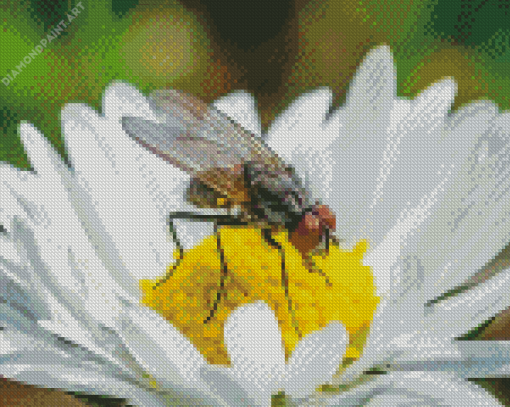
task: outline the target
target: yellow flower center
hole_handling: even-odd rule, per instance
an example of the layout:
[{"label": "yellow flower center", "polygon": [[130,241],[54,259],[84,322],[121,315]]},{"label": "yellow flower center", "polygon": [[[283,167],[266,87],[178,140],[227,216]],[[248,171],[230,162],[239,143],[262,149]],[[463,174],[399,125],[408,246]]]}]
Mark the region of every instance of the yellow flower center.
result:
[{"label": "yellow flower center", "polygon": [[371,269],[361,263],[368,244],[361,240],[352,251],[345,251],[337,245],[331,245],[327,256],[315,255],[305,260],[289,241],[287,231],[273,235],[273,239],[281,245],[281,250],[268,243],[258,227],[222,227],[219,232],[219,244],[216,236],[210,236],[185,254],[181,262],[169,266],[167,276],[158,281],[142,280],[140,285],[144,295],[142,302],[162,315],[188,337],[211,364],[230,364],[223,342],[223,326],[230,312],[241,305],[261,300],[266,302],[273,310],[279,322],[287,359],[302,336],[326,326],[330,321],[341,321],[350,334],[350,346],[345,357],[357,358],[379,299],[376,295]]}]

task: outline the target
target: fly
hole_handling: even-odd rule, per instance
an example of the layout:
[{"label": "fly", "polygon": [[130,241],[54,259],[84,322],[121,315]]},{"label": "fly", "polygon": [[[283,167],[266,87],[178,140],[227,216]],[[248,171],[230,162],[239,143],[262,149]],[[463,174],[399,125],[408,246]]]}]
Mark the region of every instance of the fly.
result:
[{"label": "fly", "polygon": [[[288,295],[288,282],[285,267],[285,255],[282,245],[272,238],[272,233],[283,228],[289,231],[289,240],[305,259],[309,253],[322,246],[329,250],[330,241],[337,241],[330,232],[335,230],[336,218],[328,206],[311,201],[310,195],[303,187],[293,168],[289,166],[260,139],[220,112],[195,97],[176,90],[163,90],[152,92],[149,101],[158,116],[158,121],[150,121],[136,117],[122,117],[123,130],[140,144],[164,160],[191,175],[191,181],[185,197],[187,201],[200,208],[228,209],[229,215],[205,215],[189,212],[174,212],[169,214],[169,226],[179,251],[179,259],[175,262],[174,271],[183,258],[184,254],[172,221],[178,218],[199,221],[213,221],[217,232],[220,225],[256,225],[260,227],[264,238],[268,244],[281,253],[282,283]],[[224,284],[228,271],[221,246],[220,234],[216,233],[217,243],[222,269],[222,278],[216,300],[206,323],[214,316],[221,298]],[[290,312],[292,306],[288,297]]]}]

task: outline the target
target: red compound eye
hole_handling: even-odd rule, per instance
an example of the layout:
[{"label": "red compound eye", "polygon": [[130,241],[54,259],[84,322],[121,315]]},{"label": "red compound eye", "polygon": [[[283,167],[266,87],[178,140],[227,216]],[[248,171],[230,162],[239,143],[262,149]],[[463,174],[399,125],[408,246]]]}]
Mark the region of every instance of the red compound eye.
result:
[{"label": "red compound eye", "polygon": [[311,212],[306,212],[299,223],[295,230],[291,233],[290,238],[291,243],[304,255],[315,248],[321,241],[326,230],[326,228],[332,231],[334,231],[336,227],[336,217],[327,205],[317,205],[313,207]]},{"label": "red compound eye", "polygon": [[308,212],[303,217],[295,230],[291,233],[290,238],[291,243],[300,251],[302,255],[315,248],[320,243],[324,228],[319,217],[313,214]]},{"label": "red compound eye", "polygon": [[336,217],[329,207],[325,205],[317,205],[312,208],[312,213],[316,215],[320,220],[322,225],[328,227],[331,231],[335,231],[336,227]]},{"label": "red compound eye", "polygon": [[321,222],[319,217],[312,213],[306,213],[302,220],[300,224],[301,228],[301,234],[307,235],[314,234],[322,234],[322,227]]}]

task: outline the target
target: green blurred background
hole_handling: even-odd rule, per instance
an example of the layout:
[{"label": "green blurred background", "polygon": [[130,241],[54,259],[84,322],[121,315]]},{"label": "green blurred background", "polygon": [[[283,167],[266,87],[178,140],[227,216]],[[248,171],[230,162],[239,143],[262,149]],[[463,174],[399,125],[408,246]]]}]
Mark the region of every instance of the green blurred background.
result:
[{"label": "green blurred background", "polygon": [[[145,92],[158,88],[175,87],[193,93],[208,102],[235,89],[247,90],[255,95],[264,127],[301,93],[319,86],[328,86],[334,91],[336,107],[343,103],[351,79],[367,51],[379,44],[390,44],[397,68],[398,95],[412,98],[432,83],[445,77],[454,77],[458,85],[455,109],[469,101],[483,98],[495,101],[503,111],[510,107],[510,0],[357,0],[253,0],[183,0],[179,1],[135,0],[76,1],[4,0],[0,4],[0,79],[10,76],[24,58],[64,20],[66,27],[6,85],[0,83],[0,159],[21,168],[30,167],[17,133],[20,120],[28,120],[41,130],[64,157],[65,153],[60,126],[60,110],[66,102],[84,102],[100,110],[104,87],[115,79],[130,82]],[[496,339],[509,338],[508,315],[504,312],[498,319],[489,322],[476,333],[478,337]],[[487,267],[494,270],[508,264],[508,248]],[[499,380],[482,383],[500,395],[508,382]],[[90,403],[114,402],[86,399]]]},{"label": "green blurred background", "polygon": [[[297,95],[318,86],[329,86],[335,92],[336,104],[342,103],[351,78],[366,52],[378,44],[390,44],[397,65],[398,95],[412,97],[442,77],[453,76],[459,85],[456,107],[473,99],[488,98],[495,101],[503,109],[509,109],[510,81],[510,2],[506,0],[461,1],[455,0],[375,1],[260,0],[252,1],[221,0],[141,1],[132,0],[80,1],[5,0],[0,3],[1,45],[0,78],[5,78],[63,19],[68,26],[7,85],[0,84],[0,159],[22,167],[29,166],[16,133],[19,120],[29,120],[42,130],[60,152],[64,153],[58,116],[63,105],[71,101],[85,102],[100,110],[104,87],[113,80],[124,80],[134,84],[144,91],[165,87],[175,87],[189,91],[209,101],[233,89],[246,89],[256,96],[265,126]],[[70,23],[67,18],[75,7],[79,12]]]}]

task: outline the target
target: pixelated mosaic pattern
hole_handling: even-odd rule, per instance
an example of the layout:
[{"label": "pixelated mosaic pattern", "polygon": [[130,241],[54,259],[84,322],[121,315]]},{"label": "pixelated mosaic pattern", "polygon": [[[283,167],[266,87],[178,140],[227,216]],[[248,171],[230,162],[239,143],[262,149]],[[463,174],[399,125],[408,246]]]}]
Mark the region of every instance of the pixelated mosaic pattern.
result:
[{"label": "pixelated mosaic pattern", "polygon": [[[389,5],[382,1],[293,1],[245,3],[226,1],[222,8],[212,1],[159,2],[113,1],[52,2],[33,0],[29,1],[7,1],[0,5],[1,42],[0,77],[8,79],[0,85],[1,123],[0,159],[25,169],[31,165],[19,140],[18,127],[21,120],[28,120],[44,133],[61,154],[65,156],[60,118],[61,107],[68,102],[80,101],[101,110],[103,90],[113,81],[120,80],[136,85],[143,92],[170,87],[181,89],[210,102],[232,90],[246,90],[255,96],[264,127],[298,96],[318,87],[327,86],[333,90],[336,105],[344,102],[353,74],[368,50],[379,44],[390,44],[397,68],[397,91],[400,96],[416,96],[439,79],[452,76],[458,85],[454,109],[470,101],[487,98],[496,102],[501,109],[508,109],[509,79],[510,4],[506,0],[481,1],[399,1]],[[230,238],[234,245],[224,253],[230,266],[236,271],[234,279],[223,282],[225,308],[217,310],[223,320],[228,310],[239,304],[269,295],[282,298],[281,279],[255,283],[264,288],[245,288],[251,273],[242,274],[241,270],[263,269],[262,261],[279,263],[277,253],[264,245],[259,235],[246,232]],[[167,290],[153,295],[157,303],[187,292],[189,302],[212,304],[217,296],[221,270],[218,253],[213,250],[216,243],[210,240],[203,243],[211,264],[195,267],[200,252],[193,252]],[[5,382],[1,392],[7,405],[79,405],[82,401],[60,393],[21,387],[15,383]],[[174,310],[163,304],[164,313],[178,318],[181,329],[191,331],[199,343],[205,337],[214,343],[218,335],[203,333],[219,327],[204,328],[202,314],[193,322],[189,312],[179,307],[173,300]],[[317,292],[316,283],[299,281],[293,285],[300,304],[314,303],[306,312],[320,314],[321,305],[333,300],[323,291],[315,297],[303,294],[303,285],[310,284],[307,293]],[[371,296],[356,301],[362,304],[359,312],[348,309],[353,315],[333,319],[352,319],[352,332],[359,330],[369,319],[376,302]],[[504,314],[476,334],[487,338],[508,339],[508,317]],[[256,239],[260,249],[240,258],[227,251],[250,240]],[[301,318],[307,332],[324,325],[327,318],[323,314]],[[508,382],[501,380],[486,385],[506,400],[503,390]],[[225,363],[225,354],[207,344],[212,356]],[[192,289],[200,276],[208,288],[203,293]],[[496,268],[508,261],[504,251],[490,266]],[[289,345],[295,343],[297,333],[293,326],[287,333]],[[281,322],[292,327],[292,317],[282,315]],[[92,398],[84,398],[82,403],[103,402]],[[294,268],[298,274],[305,272],[299,263]],[[43,52],[33,51],[37,46],[42,46]],[[293,348],[286,343],[287,353]],[[322,163],[318,156],[315,165]],[[276,299],[275,303],[289,303]]]}]

